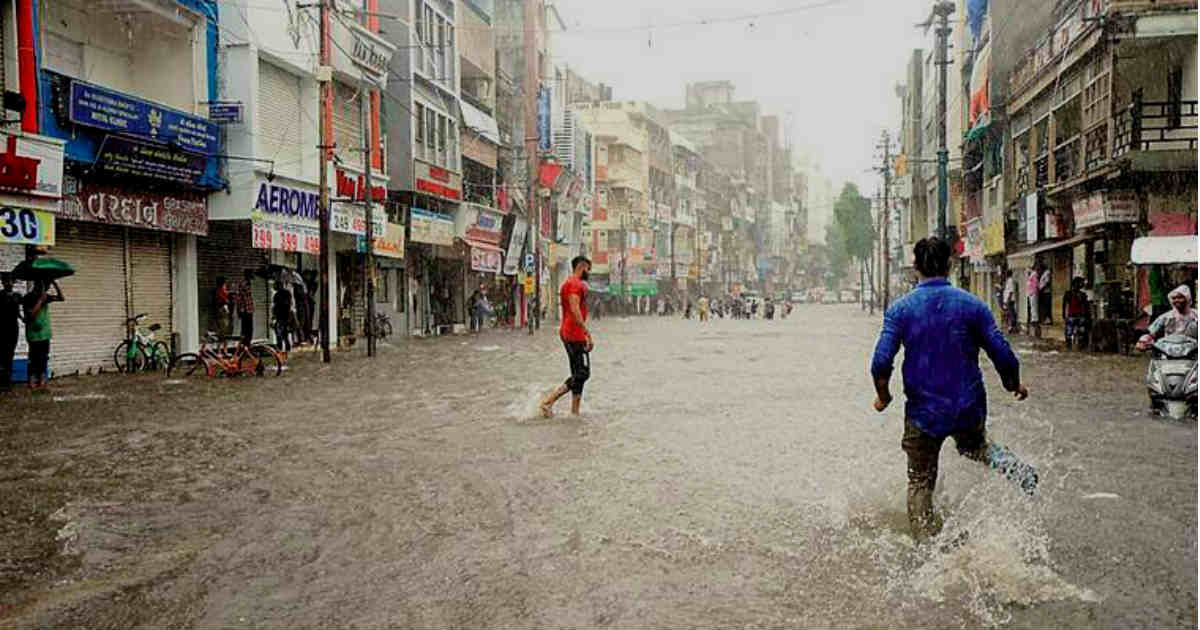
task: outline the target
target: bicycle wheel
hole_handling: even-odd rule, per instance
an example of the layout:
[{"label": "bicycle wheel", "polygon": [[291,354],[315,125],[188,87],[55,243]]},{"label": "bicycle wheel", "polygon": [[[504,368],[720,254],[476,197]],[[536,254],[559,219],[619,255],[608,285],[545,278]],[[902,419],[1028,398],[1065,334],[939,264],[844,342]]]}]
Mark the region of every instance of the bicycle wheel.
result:
[{"label": "bicycle wheel", "polygon": [[169,349],[166,343],[162,341],[156,341],[149,349],[143,348],[142,350],[145,355],[145,361],[144,365],[145,369],[152,371],[157,371],[168,370],[172,361]]},{"label": "bicycle wheel", "polygon": [[115,365],[119,372],[126,373],[134,373],[144,368],[145,358],[141,350],[129,340],[126,340],[117,346],[113,356]]},{"label": "bicycle wheel", "polygon": [[167,370],[168,377],[177,378],[183,378],[208,374],[208,369],[203,359],[197,353],[186,353],[176,356],[169,364]]},{"label": "bicycle wheel", "polygon": [[243,354],[239,359],[239,371],[247,367],[244,362],[252,359],[257,362],[254,368],[254,374],[257,376],[271,375],[278,376],[282,373],[282,361],[277,351],[271,346],[264,344],[254,344],[249,349],[250,356]]},{"label": "bicycle wheel", "polygon": [[381,338],[388,338],[393,334],[393,330],[392,325],[390,321],[384,318],[377,327],[377,332]]}]

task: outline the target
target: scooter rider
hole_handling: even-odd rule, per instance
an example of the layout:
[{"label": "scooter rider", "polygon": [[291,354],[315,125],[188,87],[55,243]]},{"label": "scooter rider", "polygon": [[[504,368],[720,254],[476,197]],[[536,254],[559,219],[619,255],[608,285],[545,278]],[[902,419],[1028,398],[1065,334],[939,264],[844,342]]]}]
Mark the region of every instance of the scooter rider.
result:
[{"label": "scooter rider", "polygon": [[1070,349],[1074,335],[1077,331],[1082,333],[1082,337],[1086,338],[1090,330],[1090,315],[1089,300],[1083,289],[1085,282],[1083,278],[1077,277],[1072,280],[1071,288],[1064,294],[1062,315],[1065,326],[1065,341]]},{"label": "scooter rider", "polygon": [[1163,314],[1152,323],[1148,330],[1148,334],[1144,335],[1137,343],[1137,348],[1144,351],[1152,345],[1156,340],[1169,335],[1178,334],[1188,336],[1194,339],[1198,338],[1198,323],[1196,311],[1191,308],[1192,298],[1191,291],[1187,285],[1181,285],[1168,294],[1168,298],[1173,306],[1173,310]]}]

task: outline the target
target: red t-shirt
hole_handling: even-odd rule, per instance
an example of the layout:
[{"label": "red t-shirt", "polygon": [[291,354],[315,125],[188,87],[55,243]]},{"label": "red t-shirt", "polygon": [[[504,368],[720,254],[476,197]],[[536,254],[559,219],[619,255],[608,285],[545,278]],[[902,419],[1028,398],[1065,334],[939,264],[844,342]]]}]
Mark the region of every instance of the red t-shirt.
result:
[{"label": "red t-shirt", "polygon": [[569,296],[575,295],[579,296],[580,311],[585,323],[588,315],[587,304],[587,284],[575,276],[571,276],[563,284],[560,290],[560,298],[562,313],[562,323],[560,329],[560,336],[564,341],[586,343],[587,335],[583,328],[575,322],[574,318],[570,313]]}]

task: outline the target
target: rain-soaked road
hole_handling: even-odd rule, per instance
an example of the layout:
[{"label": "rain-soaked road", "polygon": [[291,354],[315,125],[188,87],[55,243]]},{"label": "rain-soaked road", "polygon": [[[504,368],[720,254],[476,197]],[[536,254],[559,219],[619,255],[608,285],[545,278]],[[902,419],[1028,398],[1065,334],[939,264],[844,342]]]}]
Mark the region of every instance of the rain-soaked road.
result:
[{"label": "rain-soaked road", "polygon": [[1033,501],[946,447],[936,501],[947,517],[946,539],[968,532],[966,544],[948,551],[914,549],[906,532],[901,404],[875,415],[866,370],[878,323],[852,306],[804,306],[785,321],[602,320],[582,419],[535,419],[536,397],[565,377],[566,359],[551,331],[394,343],[374,361],[339,354],[330,368],[304,357],[282,379],[172,383],[150,377],[66,379],[47,397],[2,402],[0,455],[0,625],[24,625],[689,626],[959,625],[1160,627],[1196,625],[1197,427],[1146,416],[1141,358],[1048,353],[1017,342],[1032,399],[1021,405],[1003,393],[989,365],[990,433],[1040,468],[1043,492]]}]

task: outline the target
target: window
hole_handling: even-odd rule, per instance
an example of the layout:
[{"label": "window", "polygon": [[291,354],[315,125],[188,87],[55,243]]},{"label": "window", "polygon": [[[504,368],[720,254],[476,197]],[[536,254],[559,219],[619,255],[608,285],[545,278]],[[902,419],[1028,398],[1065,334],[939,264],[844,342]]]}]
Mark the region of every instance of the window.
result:
[{"label": "window", "polygon": [[435,112],[431,109],[426,108],[425,112],[426,116],[426,127],[425,144],[428,149],[433,150],[436,143],[435,138],[436,122],[437,116]]},{"label": "window", "polygon": [[437,151],[441,154],[445,152],[447,148],[447,119],[441,116],[437,116]]},{"label": "window", "polygon": [[414,139],[416,144],[419,145],[423,144],[425,135],[425,108],[421,103],[416,103],[414,111],[415,120],[414,131]]},{"label": "window", "polygon": [[1168,128],[1174,129],[1181,127],[1182,121],[1182,96],[1183,70],[1181,66],[1176,66],[1169,71],[1167,78],[1167,106]]},{"label": "window", "polygon": [[424,18],[423,22],[424,28],[425,43],[431,47],[434,43],[435,14],[431,5],[426,5],[424,8]]}]

